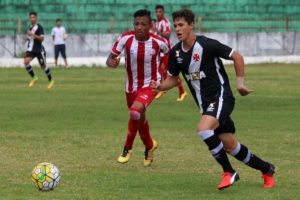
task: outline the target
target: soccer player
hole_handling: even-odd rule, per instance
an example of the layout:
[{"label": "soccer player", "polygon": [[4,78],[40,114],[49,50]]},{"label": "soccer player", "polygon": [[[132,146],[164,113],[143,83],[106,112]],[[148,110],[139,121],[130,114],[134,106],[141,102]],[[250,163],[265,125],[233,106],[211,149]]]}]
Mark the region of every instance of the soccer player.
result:
[{"label": "soccer player", "polygon": [[65,29],[66,28],[61,25],[61,19],[56,19],[56,26],[53,28],[51,33],[53,41],[54,41],[54,45],[55,63],[56,67],[57,65],[57,60],[59,56],[59,54],[60,52],[64,60],[65,66],[69,66],[68,65],[66,54],[66,50],[65,41],[67,37],[67,34]]},{"label": "soccer player", "polygon": [[29,75],[30,75],[32,79],[29,84],[29,87],[33,87],[38,80],[38,77],[35,75],[32,67],[30,63],[36,56],[41,67],[45,72],[47,76],[49,83],[47,87],[48,89],[52,89],[54,86],[54,82],[51,75],[50,69],[46,63],[46,53],[44,47],[42,43],[44,39],[44,32],[43,28],[37,21],[37,13],[35,12],[30,12],[29,15],[30,22],[31,24],[29,28],[27,33],[26,44],[26,50],[24,60],[24,64],[27,71]]},{"label": "soccer player", "polygon": [[238,52],[216,40],[211,39],[204,36],[197,36],[194,32],[194,15],[192,11],[187,9],[183,9],[172,13],[175,31],[180,42],[173,47],[169,55],[168,78],[162,83],[153,80],[150,87],[162,91],[168,90],[177,85],[177,77],[181,71],[188,85],[196,103],[201,108],[202,116],[198,125],[198,133],[200,137],[207,145],[211,153],[216,160],[223,168],[223,173],[221,182],[218,186],[219,190],[229,187],[239,179],[239,175],[232,167],[227,156],[226,152],[250,167],[261,171],[264,182],[263,187],[268,188],[274,187],[274,180],[273,175],[275,171],[274,165],[263,160],[254,154],[244,145],[239,143],[235,135],[235,128],[234,123],[230,116],[233,110],[235,100],[233,96],[225,69],[220,58],[233,60],[236,73],[237,83],[237,89],[241,96],[245,96],[253,92],[244,85],[244,62],[243,58]]},{"label": "soccer player", "polygon": [[146,118],[146,109],[154,99],[156,94],[150,87],[150,80],[160,81],[161,77],[158,70],[160,59],[160,53],[162,52],[166,54],[170,51],[166,40],[149,32],[151,28],[151,21],[150,12],[146,10],[139,10],[134,13],[134,31],[126,32],[121,35],[114,45],[111,53],[107,59],[107,65],[114,68],[119,65],[119,56],[123,50],[125,51],[126,61],[126,70],[127,74],[126,83],[126,94],[127,104],[129,111],[129,117],[127,137],[122,153],[118,159],[119,164],[128,162],[132,152],[133,144],[137,131],[139,132],[141,140],[142,140],[145,146],[145,153],[144,166],[150,166],[153,159],[153,154],[158,145],[156,141],[152,139],[149,129],[149,124]]},{"label": "soccer player", "polygon": [[156,19],[153,19],[152,17],[151,22],[151,28],[149,32],[153,34],[157,35],[157,31],[156,33],[157,30],[156,27],[156,23],[157,23]]},{"label": "soccer player", "polygon": [[[169,21],[164,15],[164,6],[162,5],[156,5],[155,9],[156,13],[157,22],[156,25],[156,31],[155,29],[156,34],[168,40],[170,47],[171,45],[170,39],[171,33],[170,23]],[[168,55],[161,54],[161,58],[160,69],[164,81],[167,77],[168,56]],[[179,96],[177,99],[177,101],[183,101],[187,95],[183,87],[180,77],[178,77],[178,84]],[[156,99],[158,99],[164,95],[165,91],[161,91],[157,94]]]}]

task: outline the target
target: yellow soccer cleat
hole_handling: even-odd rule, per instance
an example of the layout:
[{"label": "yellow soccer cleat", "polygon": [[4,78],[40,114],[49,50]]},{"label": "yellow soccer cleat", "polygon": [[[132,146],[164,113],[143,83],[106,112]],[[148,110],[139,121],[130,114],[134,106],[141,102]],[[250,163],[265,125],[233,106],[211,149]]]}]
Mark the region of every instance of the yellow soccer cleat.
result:
[{"label": "yellow soccer cleat", "polygon": [[51,80],[48,85],[47,88],[48,89],[52,89],[54,86],[54,82],[55,81]]},{"label": "yellow soccer cleat", "polygon": [[38,79],[38,77],[34,76],[36,77],[33,77],[28,86],[31,87],[32,87],[37,83]]},{"label": "yellow soccer cleat", "polygon": [[158,99],[162,97],[166,92],[164,91],[160,91],[155,97],[155,99]]},{"label": "yellow soccer cleat", "polygon": [[153,161],[153,154],[156,149],[157,149],[158,145],[158,144],[154,139],[153,142],[153,147],[149,150],[146,149],[145,152],[144,166],[147,167],[149,167]]},{"label": "yellow soccer cleat", "polygon": [[128,162],[130,158],[132,151],[133,150],[128,150],[124,148],[122,154],[118,157],[117,161],[120,163],[124,164]]},{"label": "yellow soccer cleat", "polygon": [[188,94],[186,93],[188,92],[186,92],[182,93],[179,97],[178,99],[177,97],[177,101],[180,102],[184,100]]}]

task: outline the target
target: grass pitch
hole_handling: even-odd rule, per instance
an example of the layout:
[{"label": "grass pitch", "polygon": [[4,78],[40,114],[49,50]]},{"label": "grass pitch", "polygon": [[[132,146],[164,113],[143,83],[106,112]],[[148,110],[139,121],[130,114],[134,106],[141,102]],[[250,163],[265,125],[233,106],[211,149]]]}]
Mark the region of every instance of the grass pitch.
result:
[{"label": "grass pitch", "polygon": [[[149,168],[143,168],[143,147],[138,135],[135,142],[134,154],[128,164],[122,165],[117,163],[116,159],[121,152],[126,133],[128,117],[124,92],[124,69],[115,70],[94,68],[60,69],[52,69],[56,85],[55,90],[47,91],[46,86],[47,82],[44,74],[40,69],[34,68],[40,79],[35,88],[27,88],[29,78],[24,69],[0,69],[0,199],[117,199],[145,199],[149,200],[202,199],[226,200],[243,199],[299,199],[300,173],[300,67],[295,65],[272,64],[247,66],[246,84],[256,92],[247,97],[241,97],[235,92],[236,106],[232,116],[235,121],[239,140],[246,145],[255,153],[263,158],[272,162],[277,166],[275,189],[263,191],[260,173],[231,158],[234,167],[240,174],[241,180],[232,187],[223,191],[218,191],[216,187],[220,180],[221,170],[209,153],[205,144],[201,142],[195,131],[200,114],[190,94],[183,103],[176,102],[177,88],[170,91],[161,99],[153,103],[147,111],[153,137],[158,140],[160,145],[156,153],[153,165]],[[61,183],[53,192],[39,192],[33,186],[30,179],[31,170],[37,163],[45,161],[55,163],[62,173]],[[227,68],[233,87],[235,82],[233,66]]]}]

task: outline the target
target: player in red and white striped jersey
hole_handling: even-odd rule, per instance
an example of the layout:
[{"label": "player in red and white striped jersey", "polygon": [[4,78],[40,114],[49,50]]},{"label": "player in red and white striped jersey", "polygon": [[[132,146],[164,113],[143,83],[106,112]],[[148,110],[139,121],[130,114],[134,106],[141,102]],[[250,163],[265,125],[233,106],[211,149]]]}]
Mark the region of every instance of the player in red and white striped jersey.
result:
[{"label": "player in red and white striped jersey", "polygon": [[129,161],[130,156],[137,131],[139,131],[140,136],[145,146],[145,154],[144,165],[149,167],[153,159],[153,153],[157,146],[157,142],[151,138],[149,130],[149,124],[146,118],[145,114],[147,106],[149,106],[156,96],[156,92],[150,88],[150,83],[152,80],[159,81],[161,80],[161,76],[158,70],[160,62],[160,53],[168,54],[169,50],[168,41],[149,32],[151,28],[151,19],[150,12],[146,10],[137,10],[134,15],[134,31],[124,32],[118,39],[113,46],[112,51],[107,60],[107,65],[114,68],[119,65],[119,56],[124,49],[126,60],[126,87],[127,107],[128,105],[130,119],[128,125],[128,132],[126,142],[122,153],[118,159],[118,162],[125,163]]},{"label": "player in red and white striped jersey", "polygon": [[[162,5],[156,5],[156,8],[155,6],[157,20],[156,25],[156,31],[155,29],[156,34],[168,40],[170,47],[171,45],[170,38],[171,32],[170,23],[168,19],[164,16],[164,6]],[[167,77],[168,57],[168,55],[166,55],[162,54],[161,56],[160,71],[163,77],[163,79],[164,81]],[[183,87],[180,77],[178,77],[178,84],[179,96],[177,100],[178,101],[183,101],[187,95]],[[158,99],[166,92],[159,92],[156,97],[156,99]]]}]

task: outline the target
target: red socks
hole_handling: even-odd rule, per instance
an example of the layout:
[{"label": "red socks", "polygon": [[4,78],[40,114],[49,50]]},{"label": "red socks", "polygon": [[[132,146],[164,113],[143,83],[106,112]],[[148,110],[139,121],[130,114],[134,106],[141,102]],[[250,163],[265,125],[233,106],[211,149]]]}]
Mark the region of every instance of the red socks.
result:
[{"label": "red socks", "polygon": [[125,147],[127,149],[132,149],[133,144],[135,137],[140,125],[140,121],[141,113],[137,109],[131,108],[130,107],[129,112],[130,118],[128,124],[128,132],[126,140]]},{"label": "red socks", "polygon": [[141,117],[141,112],[137,110],[132,108],[129,110],[130,118],[128,124],[128,132],[125,145],[124,147],[129,150],[132,149],[134,140],[136,136],[137,131],[139,131],[140,136],[145,146],[148,150],[152,148],[153,147],[153,143],[152,139],[150,135],[149,126],[149,124],[147,120],[142,124],[140,123]]},{"label": "red socks", "polygon": [[149,124],[147,120],[140,126],[139,131],[140,137],[144,144],[147,150],[151,149],[153,146],[153,142],[151,136],[150,137]]},{"label": "red socks", "polygon": [[125,146],[125,148],[129,150],[132,149],[133,144],[137,131],[139,127],[139,120],[135,120],[129,119],[128,126],[128,130]]},{"label": "red socks", "polygon": [[183,87],[181,79],[178,77],[178,87],[179,93],[180,95],[184,93],[185,91]]}]

